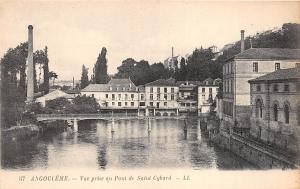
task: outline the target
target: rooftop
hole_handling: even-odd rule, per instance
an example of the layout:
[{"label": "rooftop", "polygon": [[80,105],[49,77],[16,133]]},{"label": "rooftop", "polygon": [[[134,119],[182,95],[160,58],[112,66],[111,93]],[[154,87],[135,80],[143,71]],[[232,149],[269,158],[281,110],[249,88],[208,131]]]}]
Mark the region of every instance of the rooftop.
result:
[{"label": "rooftop", "polygon": [[138,89],[130,79],[116,79],[112,78],[107,84],[90,84],[85,88],[80,91],[85,92],[97,92],[112,91],[116,92],[117,90],[118,92],[125,91],[137,91],[137,89]]},{"label": "rooftop", "polygon": [[300,59],[300,49],[296,49],[280,48],[250,48],[241,53],[240,53],[229,59],[229,60],[233,58],[238,59],[247,59],[274,60],[281,60],[296,59]]},{"label": "rooftop", "polygon": [[171,79],[165,80],[167,79],[158,79],[158,80],[145,84],[145,86],[177,86],[175,82],[173,82],[175,81]]},{"label": "rooftop", "polygon": [[251,82],[262,81],[266,81],[283,80],[296,79],[300,79],[300,68],[298,67],[294,68],[286,69],[280,69],[276,71],[259,77],[255,79],[249,80],[250,84]]}]

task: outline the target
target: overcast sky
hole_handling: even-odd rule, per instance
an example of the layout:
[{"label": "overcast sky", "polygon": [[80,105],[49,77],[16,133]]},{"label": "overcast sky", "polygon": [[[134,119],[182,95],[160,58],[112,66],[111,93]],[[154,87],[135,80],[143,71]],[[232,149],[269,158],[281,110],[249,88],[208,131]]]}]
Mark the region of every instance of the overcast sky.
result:
[{"label": "overcast sky", "polygon": [[108,49],[108,74],[116,73],[118,67],[124,59],[131,57],[137,60],[145,59],[152,63],[162,61],[171,55],[171,47],[174,46],[175,55],[184,55],[191,52],[199,46],[207,47],[215,45],[222,49],[225,44],[240,40],[240,29],[246,30],[246,36],[251,35],[259,31],[266,30],[274,27],[278,27],[287,22],[300,23],[299,3],[295,2],[284,3],[280,2],[251,3],[247,2],[222,2],[207,3],[203,2],[171,2],[153,1],[149,3],[128,2],[120,1],[116,2],[62,3],[53,1],[45,3],[0,3],[0,21],[1,27],[0,56],[2,57],[8,48],[17,46],[21,42],[27,41],[27,25],[32,24],[34,28],[34,50],[41,49],[47,44],[49,51],[49,67],[59,75],[59,79],[80,79],[81,69],[82,64],[87,65],[90,74],[103,45]]}]

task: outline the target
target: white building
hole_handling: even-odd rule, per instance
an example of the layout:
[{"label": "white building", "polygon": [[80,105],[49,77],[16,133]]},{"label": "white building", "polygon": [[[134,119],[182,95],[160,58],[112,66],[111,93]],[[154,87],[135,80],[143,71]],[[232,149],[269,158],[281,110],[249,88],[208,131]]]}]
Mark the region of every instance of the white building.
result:
[{"label": "white building", "polygon": [[199,85],[198,88],[198,115],[204,115],[209,113],[212,109],[212,105],[215,100],[216,100],[216,96],[218,92],[219,88],[219,85],[217,84],[213,84],[216,82],[209,83],[203,82],[203,84]]},{"label": "white building", "polygon": [[36,99],[36,103],[37,102],[41,103],[42,106],[45,106],[47,102],[47,101],[52,100],[59,98],[65,98],[71,101],[73,98],[74,100],[74,96],[66,93],[58,89],[56,90],[55,90],[47,94]]},{"label": "white building", "polygon": [[140,99],[144,99],[143,94],[139,94],[139,88],[136,86],[134,84],[130,79],[112,79],[106,84],[91,84],[87,86],[87,87],[81,90],[81,95],[93,96],[97,101],[99,103],[102,110],[110,110],[114,109],[123,110],[134,110],[135,113],[140,107]]},{"label": "white building", "polygon": [[160,79],[149,83],[145,85],[146,109],[146,115],[166,116],[173,115],[177,115],[179,114],[178,109],[178,101],[177,103],[179,88],[173,80],[170,80]]}]

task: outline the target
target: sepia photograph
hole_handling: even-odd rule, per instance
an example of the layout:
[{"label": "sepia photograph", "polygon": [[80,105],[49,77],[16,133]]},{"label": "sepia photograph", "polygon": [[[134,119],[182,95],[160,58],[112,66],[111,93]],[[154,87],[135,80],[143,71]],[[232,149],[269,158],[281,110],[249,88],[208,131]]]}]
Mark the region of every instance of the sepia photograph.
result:
[{"label": "sepia photograph", "polygon": [[230,189],[251,188],[300,188],[300,2],[268,1],[222,1],[214,2],[181,0],[177,1],[127,1],[123,0],[107,1],[78,1],[64,0],[34,1],[0,0],[1,41],[0,46],[1,91],[0,95],[1,147],[0,189],[32,188],[191,188],[226,188]]}]

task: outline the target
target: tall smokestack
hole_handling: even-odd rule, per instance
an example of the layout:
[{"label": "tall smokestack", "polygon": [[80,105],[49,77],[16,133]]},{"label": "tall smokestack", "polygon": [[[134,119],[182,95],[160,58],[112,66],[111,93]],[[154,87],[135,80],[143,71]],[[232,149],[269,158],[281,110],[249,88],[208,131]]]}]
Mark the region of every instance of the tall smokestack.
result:
[{"label": "tall smokestack", "polygon": [[172,46],[172,59],[173,61],[174,53],[174,48]]},{"label": "tall smokestack", "polygon": [[246,31],[242,30],[241,31],[241,52],[244,52],[244,47],[245,49],[244,42],[244,32]]},{"label": "tall smokestack", "polygon": [[34,98],[34,72],[33,55],[33,27],[34,26],[30,25],[28,27],[28,49],[27,66],[27,103],[33,102]]}]

